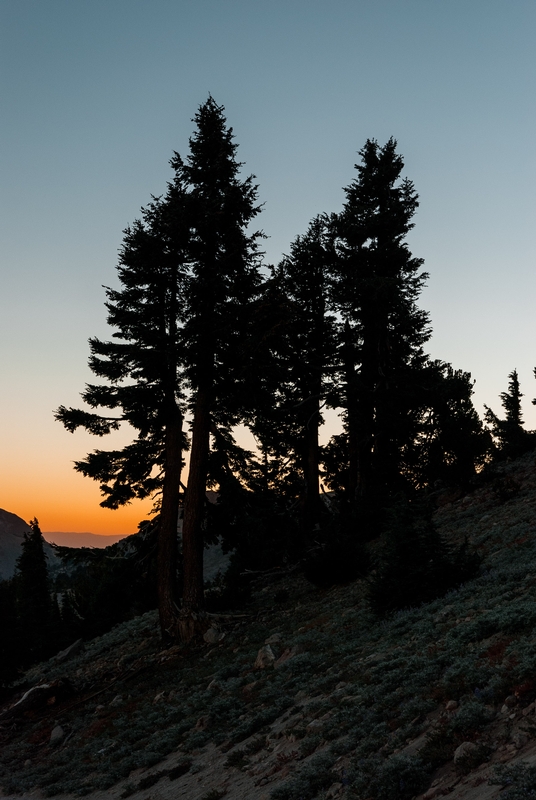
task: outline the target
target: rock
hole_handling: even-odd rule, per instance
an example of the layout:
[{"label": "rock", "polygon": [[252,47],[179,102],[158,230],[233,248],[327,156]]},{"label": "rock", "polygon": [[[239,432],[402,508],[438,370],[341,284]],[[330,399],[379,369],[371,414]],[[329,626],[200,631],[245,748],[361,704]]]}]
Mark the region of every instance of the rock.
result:
[{"label": "rock", "polygon": [[104,705],[100,704],[98,704],[95,708],[95,714],[99,714],[104,711],[106,707]]},{"label": "rock", "polygon": [[211,627],[204,633],[203,638],[206,643],[211,644],[215,644],[221,641],[225,638],[225,634],[214,627]]},{"label": "rock", "polygon": [[53,729],[51,733],[49,743],[51,746],[55,746],[59,744],[63,740],[65,733],[61,725],[56,725]]},{"label": "rock", "polygon": [[516,749],[520,749],[526,745],[529,739],[528,735],[523,731],[517,731],[512,735],[511,739]]},{"label": "rock", "polygon": [[215,679],[213,679],[209,684],[207,688],[207,690],[209,690],[215,692],[221,691],[222,688],[220,683]]},{"label": "rock", "polygon": [[113,699],[109,704],[109,707],[114,708],[115,708],[119,707],[123,705],[123,697],[120,695],[115,696]]},{"label": "rock", "polygon": [[365,658],[364,660],[367,665],[373,667],[381,663],[387,656],[382,653],[374,653]]},{"label": "rock", "polygon": [[209,729],[212,723],[212,719],[210,715],[204,715],[198,719],[196,723],[195,728],[197,730],[203,731]]},{"label": "rock", "polygon": [[342,788],[343,790],[343,784],[340,782],[334,782],[328,789],[326,793],[326,798],[330,800],[333,798],[338,797],[341,793]]},{"label": "rock", "polygon": [[455,711],[458,707],[458,702],[454,700],[449,700],[446,704],[445,709],[446,707],[446,711],[450,712]]},{"label": "rock", "polygon": [[242,692],[248,699],[254,691],[261,685],[261,681],[253,681],[242,687]]},{"label": "rock", "polygon": [[264,645],[258,652],[254,665],[254,669],[264,669],[268,667],[273,665],[276,660],[273,652],[270,645]]},{"label": "rock", "polygon": [[83,640],[80,638],[68,647],[56,654],[51,660],[58,663],[62,663],[66,661],[81,651],[83,647]]},{"label": "rock", "polygon": [[439,794],[443,794],[444,787],[440,786],[436,786],[430,788],[426,793],[422,795],[422,800],[432,800],[438,796]]},{"label": "rock", "polygon": [[166,693],[164,691],[159,693],[154,697],[153,704],[164,702],[165,700]]},{"label": "rock", "polygon": [[476,743],[465,741],[456,748],[453,759],[455,765],[461,765],[476,758],[479,749]]},{"label": "rock", "polygon": [[323,722],[319,719],[313,719],[305,728],[309,731],[317,731],[321,730],[323,726]]},{"label": "rock", "polygon": [[265,641],[265,645],[277,644],[281,641],[282,637],[280,633],[275,633],[268,637]]},{"label": "rock", "polygon": [[505,698],[504,703],[508,708],[512,708],[517,705],[518,700],[517,699],[515,695],[510,695]]},{"label": "rock", "polygon": [[303,648],[298,645],[291,648],[287,648],[278,659],[274,662],[274,668],[277,669],[283,664],[290,659],[299,654],[303,652]]},{"label": "rock", "polygon": [[525,708],[522,711],[523,716],[527,716],[535,713],[536,704],[534,701],[531,703]]}]

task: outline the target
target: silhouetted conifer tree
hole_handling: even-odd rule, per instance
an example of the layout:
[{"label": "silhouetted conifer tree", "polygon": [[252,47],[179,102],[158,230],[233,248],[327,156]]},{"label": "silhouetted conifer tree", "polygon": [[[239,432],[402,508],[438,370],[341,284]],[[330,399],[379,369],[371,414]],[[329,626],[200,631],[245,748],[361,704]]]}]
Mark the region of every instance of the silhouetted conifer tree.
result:
[{"label": "silhouetted conifer tree", "polygon": [[32,519],[29,524],[32,531],[25,534],[20,555],[17,560],[14,580],[16,596],[16,613],[23,660],[26,662],[38,660],[54,652],[57,643],[54,639],[51,624],[51,615],[52,607],[46,557],[44,550],[44,540],[37,519]]},{"label": "silhouetted conifer tree", "polygon": [[525,430],[523,426],[523,418],[521,406],[521,399],[523,395],[520,390],[519,379],[515,368],[509,375],[508,391],[500,393],[501,404],[505,412],[505,419],[499,419],[489,407],[485,405],[485,420],[490,427],[491,432],[497,443],[497,454],[499,458],[516,458],[536,446],[536,441],[534,435]]},{"label": "silhouetted conifer tree", "polygon": [[127,422],[139,433],[133,443],[120,450],[96,451],[74,466],[78,471],[100,482],[105,507],[116,508],[136,497],[142,498],[161,490],[158,575],[160,620],[163,635],[176,637],[179,629],[179,611],[176,594],[176,543],[182,451],[187,444],[181,428],[186,405],[192,413],[192,447],[184,513],[183,538],[184,581],[180,624],[182,638],[191,636],[203,607],[203,538],[201,529],[206,490],[211,432],[220,427],[227,430],[240,419],[245,400],[244,333],[251,298],[259,282],[257,240],[261,234],[245,232],[258,210],[252,177],[240,181],[232,130],[227,128],[223,110],[210,97],[194,117],[197,129],[190,141],[190,153],[185,163],[176,152],[171,162],[175,174],[166,194],[142,210],[142,219],[126,230],[118,271],[121,289],[107,289],[108,322],[116,329],[113,343],[91,338],[90,369],[108,384],[89,385],[81,396],[90,407],[120,411],[109,416],[61,406],[55,415],[71,432],[80,426],[101,437]]},{"label": "silhouetted conifer tree", "polygon": [[413,226],[412,219],[419,203],[412,182],[401,178],[403,159],[396,151],[396,142],[391,138],[382,148],[375,140],[368,140],[360,152],[361,163],[356,165],[358,176],[346,189],[346,202],[341,213],[332,217],[334,261],[333,303],[342,320],[340,327],[341,397],[348,448],[348,472],[346,481],[351,495],[363,506],[374,504],[400,483],[401,450],[412,437],[413,431],[408,428],[408,410],[413,404],[413,393],[426,359],[422,346],[430,337],[428,316],[415,305],[427,275],[420,271],[424,261],[412,256],[404,239]]},{"label": "silhouetted conifer tree", "polygon": [[251,176],[242,180],[239,176],[240,165],[235,156],[237,148],[231,128],[227,127],[222,107],[210,98],[195,115],[196,131],[190,141],[190,154],[184,164],[177,155],[172,164],[188,186],[191,209],[192,233],[189,251],[190,270],[186,293],[184,336],[187,346],[185,369],[190,389],[189,405],[193,418],[190,463],[185,501],[183,529],[183,599],[180,623],[181,638],[188,641],[198,628],[197,620],[203,608],[203,540],[202,525],[208,474],[211,429],[220,427],[228,430],[242,418],[247,399],[247,378],[245,341],[252,301],[260,285],[258,240],[261,233],[247,233],[248,226],[261,209],[256,203],[257,189]]},{"label": "silhouetted conifer tree", "polygon": [[413,412],[416,435],[402,450],[402,469],[410,476],[412,486],[417,489],[432,487],[439,481],[446,484],[468,485],[491,455],[492,443],[489,433],[485,430],[472,401],[473,387],[470,373],[455,369],[450,365],[440,361],[432,361],[423,369],[415,391],[415,406]]},{"label": "silhouetted conifer tree", "polygon": [[318,526],[321,510],[319,495],[319,427],[322,422],[321,410],[325,402],[329,375],[335,354],[334,319],[328,312],[329,269],[325,244],[326,219],[319,217],[312,221],[305,235],[297,237],[291,245],[290,254],[273,270],[271,292],[277,291],[280,297],[278,335],[271,338],[270,344],[273,361],[271,383],[266,382],[267,390],[262,408],[258,408],[251,428],[259,440],[265,459],[286,464],[286,479],[293,477],[293,486],[288,486],[289,494],[299,498],[303,532],[308,535]]},{"label": "silhouetted conifer tree", "polygon": [[118,429],[124,421],[138,433],[133,442],[119,450],[97,450],[75,464],[75,469],[101,483],[102,506],[115,509],[135,498],[144,498],[161,491],[159,530],[159,599],[160,621],[163,635],[171,635],[178,611],[176,575],[177,526],[182,455],[186,442],[182,429],[184,384],[180,376],[184,348],[179,339],[179,331],[184,305],[184,286],[190,236],[186,191],[180,175],[176,174],[164,199],[156,199],[142,211],[142,218],[126,229],[117,270],[121,289],[107,289],[108,322],[115,330],[114,341],[104,342],[95,338],[90,340],[91,355],[89,365],[95,375],[108,383],[87,386],[81,397],[93,409],[110,409],[110,416],[61,406],[55,414],[70,432],[81,426],[95,435],[102,436]]}]

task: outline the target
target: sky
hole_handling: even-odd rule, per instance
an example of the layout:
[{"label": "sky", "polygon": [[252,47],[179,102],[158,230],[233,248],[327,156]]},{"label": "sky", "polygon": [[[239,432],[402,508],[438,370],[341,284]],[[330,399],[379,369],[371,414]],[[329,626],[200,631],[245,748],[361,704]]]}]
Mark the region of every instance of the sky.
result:
[{"label": "sky", "polygon": [[[139,216],[140,208],[165,190],[173,150],[186,156],[196,108],[211,94],[224,109],[237,141],[245,175],[256,174],[263,211],[256,221],[266,233],[266,262],[275,264],[316,214],[340,210],[364,141],[396,138],[405,162],[404,174],[413,181],[421,202],[408,243],[431,275],[419,305],[430,313],[434,334],[427,348],[431,355],[472,373],[475,383],[475,403],[481,414],[484,403],[501,412],[499,397],[513,368],[519,371],[527,428],[536,428],[535,333],[536,91],[536,4],[529,0],[218,0],[0,0],[0,504],[25,519],[37,516],[44,531],[89,531],[99,534],[130,534],[151,509],[149,500],[117,511],[100,509],[98,485],[74,471],[71,464],[91,450],[129,442],[129,431],[100,440],[81,431],[71,434],[52,418],[54,408],[79,405],[79,393],[93,377],[87,366],[89,336],[108,338],[103,286],[117,286],[115,267],[124,229]],[[337,418],[331,414],[323,438],[337,429]]]}]

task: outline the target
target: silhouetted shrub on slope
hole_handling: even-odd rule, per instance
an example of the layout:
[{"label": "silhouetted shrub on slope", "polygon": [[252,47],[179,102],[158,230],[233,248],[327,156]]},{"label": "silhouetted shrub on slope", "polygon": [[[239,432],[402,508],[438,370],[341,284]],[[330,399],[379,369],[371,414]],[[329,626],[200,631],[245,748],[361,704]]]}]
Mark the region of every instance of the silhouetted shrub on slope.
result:
[{"label": "silhouetted shrub on slope", "polygon": [[415,606],[442,596],[450,589],[457,587],[475,575],[481,561],[475,553],[469,552],[466,543],[458,548],[451,548],[439,534],[428,511],[400,498],[390,513],[390,521],[384,534],[380,552],[376,559],[376,569],[370,581],[368,594],[371,608],[380,615],[396,609]]},{"label": "silhouetted shrub on slope", "polygon": [[355,515],[348,509],[343,508],[335,511],[324,523],[324,527],[318,534],[316,541],[309,551],[304,562],[304,576],[312,583],[320,587],[327,587],[338,584],[348,583],[360,577],[364,577],[368,571],[370,559],[368,553],[361,540],[356,534],[357,529]]}]

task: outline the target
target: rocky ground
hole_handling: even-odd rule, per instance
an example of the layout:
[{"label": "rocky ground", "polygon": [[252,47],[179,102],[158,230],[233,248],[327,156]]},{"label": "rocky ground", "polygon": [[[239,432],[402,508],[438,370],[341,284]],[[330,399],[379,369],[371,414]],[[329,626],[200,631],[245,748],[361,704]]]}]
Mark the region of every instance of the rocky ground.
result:
[{"label": "rocky ground", "polygon": [[378,622],[367,609],[362,582],[325,591],[313,588],[296,571],[259,576],[250,605],[235,615],[217,617],[203,646],[161,648],[155,613],[144,615],[31,669],[15,693],[0,707],[0,782],[3,798],[105,798],[218,800],[306,800],[343,797],[376,800],[447,797],[458,800],[531,797],[536,795],[536,454],[502,468],[497,476],[469,494],[438,492],[436,522],[446,537],[459,541],[467,536],[484,558],[480,576],[446,597]]}]

